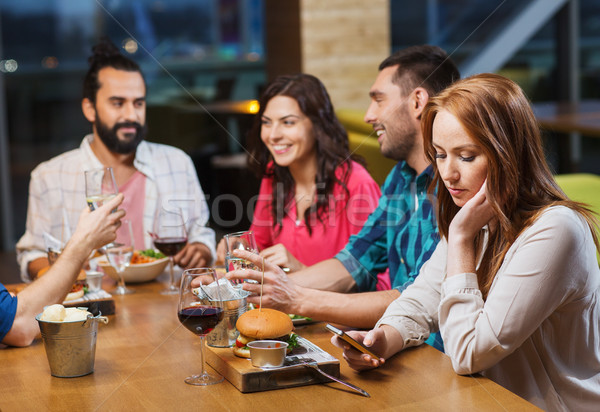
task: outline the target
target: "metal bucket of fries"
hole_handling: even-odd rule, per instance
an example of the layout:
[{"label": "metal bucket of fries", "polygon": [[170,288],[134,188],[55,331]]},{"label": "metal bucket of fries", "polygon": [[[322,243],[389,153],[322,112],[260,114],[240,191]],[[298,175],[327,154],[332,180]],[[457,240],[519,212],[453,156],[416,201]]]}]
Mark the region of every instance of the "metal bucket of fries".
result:
[{"label": "metal bucket of fries", "polygon": [[40,319],[41,313],[35,317],[38,322],[43,340],[50,368],[51,375],[57,377],[75,377],[87,375],[94,371],[94,367],[97,331],[99,321],[107,323],[108,319],[102,316],[94,317],[89,315],[87,319],[82,321],[61,322],[45,321]]}]

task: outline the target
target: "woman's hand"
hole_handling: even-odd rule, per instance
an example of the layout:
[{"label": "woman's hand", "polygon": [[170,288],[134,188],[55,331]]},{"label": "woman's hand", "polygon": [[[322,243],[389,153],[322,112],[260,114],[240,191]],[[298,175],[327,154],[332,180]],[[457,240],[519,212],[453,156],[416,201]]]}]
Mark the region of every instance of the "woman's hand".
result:
[{"label": "woman's hand", "polygon": [[459,211],[453,219],[449,228],[449,236],[466,240],[473,240],[477,234],[494,216],[494,210],[488,201],[486,192],[487,184],[487,179],[480,189]]},{"label": "woman's hand", "polygon": [[265,249],[260,252],[260,256],[264,257],[266,259],[271,263],[283,268],[288,268],[290,272],[294,272],[302,269],[306,267],[293,256],[286,248],[283,244],[279,243]]},{"label": "woman's hand", "polygon": [[486,180],[476,195],[468,201],[460,210],[453,219],[449,227],[448,242],[447,269],[447,277],[463,273],[475,273],[477,260],[476,251],[475,238],[479,231],[494,218],[494,210],[487,199],[486,188]]},{"label": "woman's hand", "polygon": [[[374,358],[367,354],[363,353],[356,349],[336,335],[331,338],[332,344],[343,349],[343,356],[351,368],[359,371],[378,367],[385,363],[385,358]],[[367,332],[363,331],[351,331],[345,332],[352,338],[366,346],[373,352],[377,354],[385,353],[387,346],[385,333],[383,328],[378,328]]]}]

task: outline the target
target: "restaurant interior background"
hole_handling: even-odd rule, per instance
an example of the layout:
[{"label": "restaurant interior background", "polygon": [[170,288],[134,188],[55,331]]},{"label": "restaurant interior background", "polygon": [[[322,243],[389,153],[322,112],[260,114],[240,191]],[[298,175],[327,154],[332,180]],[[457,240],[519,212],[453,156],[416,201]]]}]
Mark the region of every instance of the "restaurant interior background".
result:
[{"label": "restaurant interior background", "polygon": [[[2,213],[0,249],[10,253],[25,227],[29,176],[36,164],[76,147],[91,128],[80,112],[81,86],[92,44],[106,34],[143,68],[148,87],[148,140],[169,144],[185,150],[193,159],[210,205],[223,191],[248,197],[257,192],[259,186],[246,174],[241,174],[239,162],[226,162],[243,153],[244,133],[251,119],[247,112],[211,112],[216,102],[234,102],[256,99],[273,72],[269,70],[268,37],[273,26],[286,20],[286,16],[272,11],[276,1],[259,0],[0,0],[0,209]],[[383,39],[392,51],[409,45],[427,43],[439,45],[451,54],[463,72],[509,27],[519,40],[503,45],[512,50],[495,71],[510,77],[523,87],[533,102],[567,100],[573,97],[573,90],[563,86],[569,75],[576,75],[575,98],[596,99],[600,96],[600,2],[593,0],[430,0],[419,2],[408,0],[379,0],[387,9],[390,39]],[[582,136],[577,171],[600,173],[600,140]],[[555,170],[561,171],[561,145],[558,137],[546,133],[547,155]],[[565,68],[569,48],[576,44],[575,67]],[[366,108],[369,96],[366,88],[360,92],[364,101],[355,102],[353,107]],[[352,67],[341,64],[333,69],[341,76],[353,71]],[[335,0],[323,3],[333,8],[353,3]],[[296,5],[312,4],[311,0],[285,0]],[[211,224],[218,232],[227,225],[211,220]],[[236,223],[240,227],[249,223],[246,218]],[[337,110],[345,103],[334,100]],[[579,10],[573,21],[572,10]],[[384,24],[378,21],[370,21],[371,25]],[[574,30],[575,37],[569,37],[569,30]],[[220,205],[227,214],[227,204]]]}]

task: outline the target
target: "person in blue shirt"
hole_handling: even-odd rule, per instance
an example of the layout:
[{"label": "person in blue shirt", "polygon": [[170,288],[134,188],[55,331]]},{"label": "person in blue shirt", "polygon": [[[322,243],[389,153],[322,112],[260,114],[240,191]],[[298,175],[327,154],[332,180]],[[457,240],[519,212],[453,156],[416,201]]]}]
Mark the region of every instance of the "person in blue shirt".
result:
[{"label": "person in blue shirt", "polygon": [[123,194],[119,195],[91,213],[87,207],[81,214],[76,230],[58,259],[50,268],[47,273],[33,282],[15,296],[8,292],[4,285],[0,284],[0,342],[5,345],[16,346],[29,346],[39,333],[39,328],[35,316],[43,311],[44,306],[62,302],[76,280],[83,265],[93,250],[113,241],[116,237],[116,231],[120,224],[120,220],[126,213],[122,210],[112,211],[118,207],[123,200]]},{"label": "person in blue shirt", "polygon": [[[262,305],[286,312],[360,328],[373,327],[386,308],[416,277],[422,264],[429,259],[439,240],[434,214],[432,198],[427,196],[427,187],[432,176],[432,169],[425,156],[420,124],[421,112],[430,98],[461,77],[455,65],[440,47],[422,45],[400,50],[387,58],[379,65],[379,73],[369,93],[371,101],[364,120],[373,126],[382,155],[399,161],[385,181],[377,209],[372,213],[359,233],[351,237],[347,245],[333,258],[321,262],[288,276],[279,268],[250,253],[241,252],[237,255],[257,264],[259,271],[243,270],[229,272],[227,277],[233,280],[252,279],[260,281],[264,264],[264,281]],[[377,274],[389,268],[392,290],[376,291]],[[259,304],[260,285],[245,283],[243,288],[252,292],[249,302]]]}]

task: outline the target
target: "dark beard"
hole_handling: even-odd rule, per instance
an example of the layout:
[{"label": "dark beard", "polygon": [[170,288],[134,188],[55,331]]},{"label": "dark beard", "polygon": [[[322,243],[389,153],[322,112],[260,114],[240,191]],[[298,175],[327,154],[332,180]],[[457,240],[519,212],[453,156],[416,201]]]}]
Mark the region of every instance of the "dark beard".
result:
[{"label": "dark beard", "polygon": [[[130,154],[134,152],[141,141],[145,138],[147,130],[146,125],[142,125],[136,122],[128,122],[116,123],[111,129],[97,117],[95,124],[97,134],[106,147],[112,152],[120,154]],[[133,134],[126,134],[127,140],[122,141],[118,138],[117,133],[118,129],[122,127],[135,127],[137,133]]]}]

